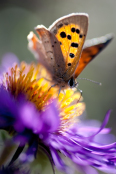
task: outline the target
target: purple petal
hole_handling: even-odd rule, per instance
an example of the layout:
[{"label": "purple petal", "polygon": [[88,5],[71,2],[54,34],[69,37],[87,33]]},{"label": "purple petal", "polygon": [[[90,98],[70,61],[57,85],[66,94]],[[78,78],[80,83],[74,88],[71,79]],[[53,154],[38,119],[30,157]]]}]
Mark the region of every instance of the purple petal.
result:
[{"label": "purple petal", "polygon": [[17,107],[14,99],[5,88],[5,87],[1,85],[0,88],[0,127],[5,127],[9,126],[13,124],[15,120],[14,119],[15,116],[18,115],[17,112]]},{"label": "purple petal", "polygon": [[56,101],[52,102],[44,112],[42,112],[40,118],[41,116],[41,120],[43,124],[41,128],[41,132],[54,132],[58,130],[60,123],[60,119],[59,115],[58,110],[56,107],[56,102],[54,102]]},{"label": "purple petal", "polygon": [[77,167],[79,170],[85,174],[98,174],[98,172],[93,168],[89,166],[84,166],[82,165],[81,167],[81,165]]},{"label": "purple petal", "polygon": [[17,122],[15,124],[15,129],[20,132],[24,130],[25,128],[25,127],[29,129],[33,129],[31,130],[36,133],[38,130],[40,124],[39,119],[40,116],[39,113],[34,105],[35,104],[33,104],[30,102],[26,101],[26,100],[23,95],[22,98],[20,96],[20,101],[18,109],[19,114],[19,118],[17,118]]},{"label": "purple petal", "polygon": [[92,138],[96,135],[101,132],[106,125],[108,123],[111,111],[110,109],[109,111],[107,111],[106,115],[103,122],[102,123],[101,127],[100,128],[96,133],[89,137],[90,138]]},{"label": "purple petal", "polygon": [[56,150],[51,147],[50,149],[54,163],[56,167],[60,170],[66,172],[64,173],[70,174],[74,171],[72,170],[67,166],[65,164],[58,154]]}]

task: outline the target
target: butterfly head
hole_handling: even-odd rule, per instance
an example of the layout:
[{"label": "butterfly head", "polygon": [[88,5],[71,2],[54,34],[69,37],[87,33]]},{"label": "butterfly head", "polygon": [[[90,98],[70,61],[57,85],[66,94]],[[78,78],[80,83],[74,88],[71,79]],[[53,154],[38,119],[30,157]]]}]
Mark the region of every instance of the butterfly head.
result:
[{"label": "butterfly head", "polygon": [[69,87],[72,88],[73,88],[78,86],[78,82],[75,81],[74,77],[71,77],[68,82]]}]

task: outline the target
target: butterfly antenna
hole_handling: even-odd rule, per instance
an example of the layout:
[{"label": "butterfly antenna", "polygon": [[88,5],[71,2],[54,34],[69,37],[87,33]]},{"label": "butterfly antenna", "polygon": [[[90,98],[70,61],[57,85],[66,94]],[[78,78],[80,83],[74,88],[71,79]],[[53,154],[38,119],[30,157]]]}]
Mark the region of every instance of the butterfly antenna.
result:
[{"label": "butterfly antenna", "polygon": [[97,84],[101,86],[103,84],[101,83],[96,81],[90,80],[92,79],[82,78],[77,78],[79,79],[86,80]]}]

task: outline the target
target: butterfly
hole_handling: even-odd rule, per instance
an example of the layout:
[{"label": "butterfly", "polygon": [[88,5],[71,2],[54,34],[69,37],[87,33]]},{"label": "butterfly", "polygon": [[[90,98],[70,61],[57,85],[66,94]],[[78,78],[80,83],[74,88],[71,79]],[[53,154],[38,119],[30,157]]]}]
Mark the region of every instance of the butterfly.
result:
[{"label": "butterfly", "polygon": [[77,84],[76,79],[89,62],[94,59],[96,55],[102,51],[110,42],[113,38],[113,34],[108,34],[102,37],[89,40],[85,42],[86,34],[87,36],[88,24],[88,14],[84,13],[73,13],[66,16],[60,18],[53,23],[48,29],[44,26],[42,25],[38,25],[35,29],[38,34],[39,34],[39,40],[33,32],[32,32],[28,35],[29,45],[28,43],[29,48],[34,54],[37,60],[48,70],[52,77],[54,83],[53,87],[57,85],[60,89],[65,89],[68,87],[77,87]]}]

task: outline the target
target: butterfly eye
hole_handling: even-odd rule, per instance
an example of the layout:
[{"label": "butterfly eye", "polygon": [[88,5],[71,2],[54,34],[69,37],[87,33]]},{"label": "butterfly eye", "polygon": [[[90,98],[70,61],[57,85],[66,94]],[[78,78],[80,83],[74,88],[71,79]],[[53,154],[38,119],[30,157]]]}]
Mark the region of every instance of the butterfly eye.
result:
[{"label": "butterfly eye", "polygon": [[77,86],[77,83],[75,81],[73,77],[70,77],[72,78],[68,81],[68,85],[72,88]]}]

